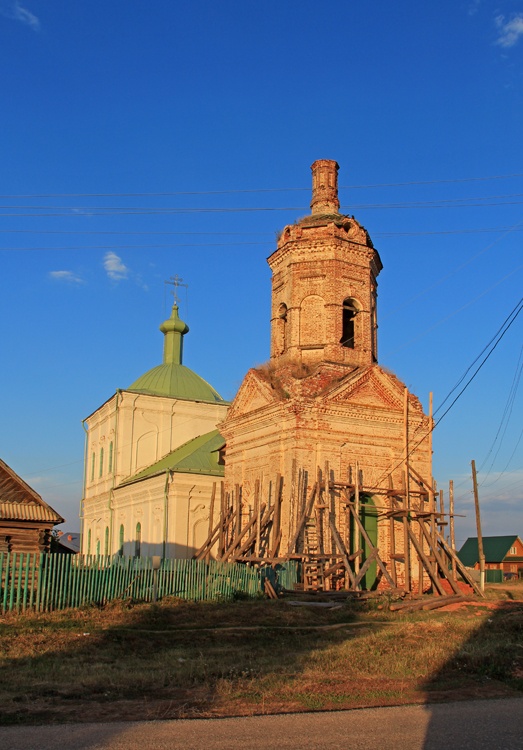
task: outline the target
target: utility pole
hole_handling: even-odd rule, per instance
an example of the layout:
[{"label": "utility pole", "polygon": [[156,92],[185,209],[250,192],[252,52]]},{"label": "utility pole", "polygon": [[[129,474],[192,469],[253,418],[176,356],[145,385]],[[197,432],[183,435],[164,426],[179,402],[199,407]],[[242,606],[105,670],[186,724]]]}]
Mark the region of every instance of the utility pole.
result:
[{"label": "utility pole", "polygon": [[476,468],[474,459],[471,462],[474,495],[478,543],[478,550],[480,570],[480,587],[482,591],[484,591],[485,585],[485,560],[482,535],[478,492]]}]

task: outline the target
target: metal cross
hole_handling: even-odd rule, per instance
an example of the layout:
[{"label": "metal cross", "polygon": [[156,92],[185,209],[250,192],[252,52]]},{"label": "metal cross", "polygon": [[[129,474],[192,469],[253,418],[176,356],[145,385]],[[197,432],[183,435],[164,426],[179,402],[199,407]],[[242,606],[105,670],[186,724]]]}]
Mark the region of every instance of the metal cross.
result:
[{"label": "metal cross", "polygon": [[188,288],[188,284],[183,282],[183,278],[179,277],[177,274],[171,278],[163,283],[171,285],[174,287],[172,292],[174,299],[175,304],[179,307],[180,301],[178,294],[178,288],[183,287]]}]

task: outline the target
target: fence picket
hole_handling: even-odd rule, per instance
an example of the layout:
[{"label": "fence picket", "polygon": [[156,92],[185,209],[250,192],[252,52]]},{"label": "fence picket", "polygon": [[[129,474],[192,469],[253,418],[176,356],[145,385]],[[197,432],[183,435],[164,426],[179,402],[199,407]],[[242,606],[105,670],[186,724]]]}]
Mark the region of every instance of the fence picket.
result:
[{"label": "fence picket", "polygon": [[[116,599],[134,598],[138,601],[151,601],[154,583],[152,559],[146,558],[68,555],[41,553],[2,553],[0,555],[0,603],[3,612],[24,610],[50,611],[92,603],[103,603]],[[276,572],[271,567],[256,569],[240,564],[213,560],[205,561],[178,559],[164,559],[158,572],[157,599],[172,596],[195,601],[209,601],[232,598],[237,591],[253,596],[260,591],[263,580],[267,577],[277,586],[291,588],[298,578],[299,568],[294,561],[281,565]]]}]

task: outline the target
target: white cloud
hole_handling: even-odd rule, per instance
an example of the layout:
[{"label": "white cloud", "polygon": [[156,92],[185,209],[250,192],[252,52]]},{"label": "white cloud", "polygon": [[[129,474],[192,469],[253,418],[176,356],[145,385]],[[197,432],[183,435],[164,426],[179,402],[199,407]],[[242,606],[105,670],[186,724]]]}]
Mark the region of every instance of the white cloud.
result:
[{"label": "white cloud", "polygon": [[119,281],[128,278],[129,270],[125,265],[119,256],[112,252],[107,252],[104,257],[104,268],[109,278],[115,281]]},{"label": "white cloud", "polygon": [[20,5],[19,0],[0,0],[0,14],[7,18],[21,22],[29,26],[37,32],[40,28],[40,23],[38,18],[28,10]]},{"label": "white cloud", "polygon": [[81,284],[85,283],[83,279],[72,271],[64,270],[58,270],[49,272],[49,276],[54,280],[77,284]]},{"label": "white cloud", "polygon": [[495,43],[505,48],[513,47],[518,42],[520,37],[523,36],[523,13],[515,16],[509,21],[505,21],[505,17],[502,15],[496,17],[495,21],[499,31],[499,35]]}]

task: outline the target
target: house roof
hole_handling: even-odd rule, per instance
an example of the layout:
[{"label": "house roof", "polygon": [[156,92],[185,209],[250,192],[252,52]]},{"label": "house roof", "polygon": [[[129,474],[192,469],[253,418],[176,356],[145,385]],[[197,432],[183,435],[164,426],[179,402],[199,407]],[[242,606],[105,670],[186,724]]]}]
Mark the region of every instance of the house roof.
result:
[{"label": "house roof", "polygon": [[122,482],[120,486],[151,477],[168,471],[182,473],[190,473],[211,475],[220,477],[224,475],[224,465],[219,463],[219,450],[224,444],[224,440],[217,429],[192,439],[165,456],[161,459],[132,477]]},{"label": "house roof", "polygon": [[41,521],[48,522],[54,525],[61,523],[65,520],[55,511],[25,482],[5,462],[0,459],[0,520],[19,521]]},{"label": "house roof", "polygon": [[[78,553],[80,550],[80,533],[66,531],[64,532],[59,532],[58,538],[54,541],[54,546],[57,548],[59,547],[68,552]],[[54,551],[59,551],[58,548]]]},{"label": "house roof", "polygon": [[214,388],[196,373],[189,368],[179,363],[164,363],[153,368],[133,382],[127,390],[152,395],[169,397],[195,401],[202,401],[214,403],[224,403],[224,401]]},{"label": "house roof", "polygon": [[[518,538],[517,534],[508,536],[501,536],[483,537],[483,547],[486,563],[501,563]],[[459,558],[464,565],[468,567],[472,567],[479,562],[478,541],[477,537],[468,538],[458,553]]]}]

